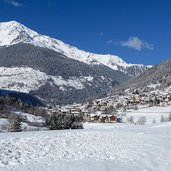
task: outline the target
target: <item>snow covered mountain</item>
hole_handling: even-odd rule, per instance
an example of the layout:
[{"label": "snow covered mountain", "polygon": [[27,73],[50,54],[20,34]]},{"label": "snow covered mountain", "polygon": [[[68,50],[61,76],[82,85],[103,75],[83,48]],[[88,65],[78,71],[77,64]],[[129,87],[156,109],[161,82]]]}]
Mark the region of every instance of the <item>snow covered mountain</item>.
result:
[{"label": "snow covered mountain", "polygon": [[50,103],[58,104],[78,102],[86,98],[91,96],[95,96],[103,94],[111,89],[115,85],[119,84],[125,80],[129,79],[129,76],[120,71],[116,71],[104,65],[89,65],[85,63],[67,57],[62,54],[55,51],[30,44],[24,43],[19,43],[9,46],[2,46],[0,49],[0,88],[24,92],[28,92],[34,95],[38,96],[42,99],[44,99]]},{"label": "snow covered mountain", "polygon": [[61,53],[66,56],[73,59],[78,60],[87,64],[91,64],[96,65],[102,64],[114,70],[119,70],[132,77],[132,76],[136,76],[143,72],[147,67],[143,65],[139,64],[128,64],[120,58],[118,56],[112,55],[105,55],[95,54],[81,50],[80,50],[75,47],[69,45],[59,40],[54,39],[48,36],[41,35],[34,31],[15,21],[11,21],[9,22],[4,22],[0,23],[0,46],[8,46],[13,45],[19,43],[28,43],[33,45],[36,46],[47,48],[58,52]]},{"label": "snow covered mountain", "polygon": [[36,95],[50,103],[59,104],[79,102],[86,98],[100,96],[109,91],[112,87],[121,83],[145,71],[147,67],[142,65],[128,64],[118,57],[111,55],[99,55],[83,51],[64,43],[61,41],[39,34],[36,32],[15,21],[6,22],[0,23],[0,88],[10,90],[31,93],[32,95]]}]

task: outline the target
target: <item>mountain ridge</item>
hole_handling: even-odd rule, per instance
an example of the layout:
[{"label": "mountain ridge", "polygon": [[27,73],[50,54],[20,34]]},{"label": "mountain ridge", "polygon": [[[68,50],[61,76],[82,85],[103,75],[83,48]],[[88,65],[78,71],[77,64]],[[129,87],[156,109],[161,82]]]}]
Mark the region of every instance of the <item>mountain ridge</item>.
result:
[{"label": "mountain ridge", "polygon": [[102,64],[114,70],[118,70],[125,73],[132,77],[139,75],[147,69],[147,67],[142,64],[129,64],[127,63],[117,56],[108,54],[106,55],[96,54],[84,51],[65,43],[60,40],[55,39],[38,33],[15,21],[8,21],[10,22],[6,22],[0,23],[0,46],[10,46],[21,42],[24,43],[28,43],[32,44],[36,46],[47,48],[63,54],[68,57],[73,59],[78,60],[87,64],[97,65]]}]

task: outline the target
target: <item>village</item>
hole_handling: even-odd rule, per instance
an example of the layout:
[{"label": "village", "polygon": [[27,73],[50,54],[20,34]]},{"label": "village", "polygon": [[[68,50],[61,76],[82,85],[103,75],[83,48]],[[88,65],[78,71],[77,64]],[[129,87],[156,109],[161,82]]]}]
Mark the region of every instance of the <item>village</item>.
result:
[{"label": "village", "polygon": [[168,93],[162,94],[158,93],[158,94],[154,93],[148,94],[133,94],[124,96],[120,95],[116,96],[112,96],[101,99],[97,99],[93,100],[92,98],[87,99],[86,103],[80,104],[76,104],[64,106],[51,106],[46,108],[47,112],[51,114],[61,113],[66,114],[72,114],[76,116],[82,116],[84,121],[84,122],[99,123],[124,123],[128,119],[126,116],[127,112],[131,110],[137,110],[140,108],[147,108],[155,106],[166,107],[170,105],[171,105],[171,95],[169,91]]}]

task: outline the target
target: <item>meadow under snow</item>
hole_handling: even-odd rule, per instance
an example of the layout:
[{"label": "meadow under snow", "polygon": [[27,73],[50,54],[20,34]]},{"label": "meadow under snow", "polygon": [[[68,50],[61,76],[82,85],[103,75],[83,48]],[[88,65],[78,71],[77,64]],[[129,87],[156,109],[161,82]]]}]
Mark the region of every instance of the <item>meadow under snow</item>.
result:
[{"label": "meadow under snow", "polygon": [[[15,133],[0,133],[0,171],[30,171],[35,170],[48,171],[52,171],[56,170],[61,171],[71,170],[82,171],[92,171],[96,170],[103,171],[107,170],[124,171],[170,171],[171,165],[171,132],[170,134],[171,126],[171,122],[162,122],[164,123],[156,122],[155,124],[150,121],[148,124],[142,125],[136,125],[125,123],[115,123],[111,124],[103,123],[87,123],[83,125],[85,129],[81,130],[48,131],[27,132]],[[156,108],[147,109],[145,111],[150,113],[146,116],[150,118],[157,117],[156,120],[158,121],[158,111],[169,111],[170,107],[165,107],[156,109],[156,116],[154,113],[154,109],[151,113],[148,111]],[[136,115],[142,116],[144,111],[138,111]],[[139,110],[145,110],[144,108]]]}]

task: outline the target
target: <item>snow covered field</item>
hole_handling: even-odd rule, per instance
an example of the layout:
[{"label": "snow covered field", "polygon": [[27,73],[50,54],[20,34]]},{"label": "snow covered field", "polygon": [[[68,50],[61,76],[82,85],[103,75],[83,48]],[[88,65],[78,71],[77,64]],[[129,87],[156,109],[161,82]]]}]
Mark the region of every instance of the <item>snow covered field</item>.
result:
[{"label": "snow covered field", "polygon": [[151,124],[154,120],[154,118],[156,123],[160,123],[161,117],[163,116],[164,118],[168,118],[168,117],[171,112],[171,105],[170,105],[166,107],[155,106],[153,107],[149,107],[141,108],[137,110],[128,111],[127,114],[128,117],[133,116],[136,123],[140,117],[146,117],[146,124]]},{"label": "snow covered field", "polygon": [[0,133],[0,171],[31,171],[35,170],[48,171],[52,171],[56,170],[61,171],[74,171],[72,170],[81,171],[91,171],[98,170],[102,171],[106,170],[125,171],[170,171],[171,165],[171,136],[170,132],[171,126],[171,122],[166,122],[164,123],[147,125],[139,126],[141,125],[118,124],[91,124],[89,123],[84,125],[85,129],[83,130],[48,131],[34,132],[10,133]]}]

